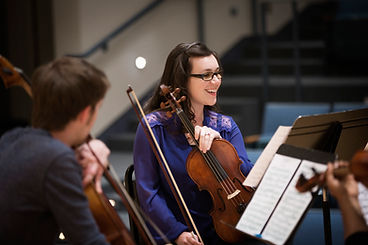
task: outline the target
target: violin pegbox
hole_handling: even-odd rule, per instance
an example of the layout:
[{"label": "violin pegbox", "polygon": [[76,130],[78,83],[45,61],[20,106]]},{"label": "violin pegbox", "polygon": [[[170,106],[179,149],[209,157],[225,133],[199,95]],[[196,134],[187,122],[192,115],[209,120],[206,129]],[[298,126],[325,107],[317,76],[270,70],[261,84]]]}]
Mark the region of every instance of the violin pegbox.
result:
[{"label": "violin pegbox", "polygon": [[168,118],[171,118],[172,114],[175,113],[175,110],[172,110],[172,109],[169,102],[167,101],[165,102],[161,102],[160,104],[160,108],[166,110],[166,114]]},{"label": "violin pegbox", "polygon": [[161,102],[160,107],[164,109],[172,108],[171,109],[171,110],[167,112],[169,117],[171,117],[171,114],[176,112],[177,109],[181,109],[181,107],[180,103],[186,99],[186,97],[185,96],[181,96],[180,99],[175,98],[178,97],[180,94],[180,88],[176,88],[173,92],[170,91],[171,87],[169,86],[164,85],[160,85],[161,90],[161,94],[168,100],[165,102]]}]

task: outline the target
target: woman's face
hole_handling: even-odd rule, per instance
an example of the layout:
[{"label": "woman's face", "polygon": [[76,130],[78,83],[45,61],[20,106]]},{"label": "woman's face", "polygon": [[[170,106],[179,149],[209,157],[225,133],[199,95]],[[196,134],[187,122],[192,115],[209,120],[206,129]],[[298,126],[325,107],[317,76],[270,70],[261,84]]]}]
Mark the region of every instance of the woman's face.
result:
[{"label": "woman's face", "polygon": [[[204,105],[208,105],[211,106],[215,104],[217,99],[217,92],[221,84],[221,77],[219,74],[218,76],[214,75],[212,80],[206,81],[199,77],[190,76],[188,83],[188,91],[192,106],[195,112],[199,110],[202,110]],[[192,65],[192,69],[191,74],[205,74],[211,72],[216,72],[220,71],[219,65],[216,59],[213,55],[203,57],[191,57],[190,61]]]}]

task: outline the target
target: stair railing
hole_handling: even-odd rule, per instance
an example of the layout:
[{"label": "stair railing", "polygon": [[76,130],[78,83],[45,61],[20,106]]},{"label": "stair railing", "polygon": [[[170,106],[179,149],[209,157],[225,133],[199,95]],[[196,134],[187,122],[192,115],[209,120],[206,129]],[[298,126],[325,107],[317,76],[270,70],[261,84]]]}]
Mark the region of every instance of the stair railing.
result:
[{"label": "stair railing", "polygon": [[298,0],[261,0],[260,2],[261,26],[262,30],[261,31],[262,53],[263,64],[262,69],[263,81],[263,105],[268,101],[269,83],[269,75],[268,52],[268,47],[266,27],[267,26],[266,19],[266,14],[268,7],[269,3],[287,2],[291,2],[292,12],[293,34],[292,32],[293,44],[294,67],[295,85],[295,101],[302,101],[301,71],[300,66],[299,28],[298,19],[298,13],[297,4]]},{"label": "stair railing", "polygon": [[82,58],[87,58],[100,49],[106,51],[108,46],[109,42],[128,28],[154,9],[162,3],[165,1],[163,0],[155,0],[149,4],[136,14],[127,21],[122,24],[101,40],[99,41],[85,52],[84,53],[76,54],[71,54],[67,56],[70,56]]}]

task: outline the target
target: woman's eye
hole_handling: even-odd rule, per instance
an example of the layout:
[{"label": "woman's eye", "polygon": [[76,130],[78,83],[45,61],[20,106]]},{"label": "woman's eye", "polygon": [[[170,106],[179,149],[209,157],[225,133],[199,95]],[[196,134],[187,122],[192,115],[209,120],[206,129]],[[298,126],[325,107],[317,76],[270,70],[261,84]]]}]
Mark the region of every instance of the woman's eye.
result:
[{"label": "woman's eye", "polygon": [[212,77],[212,73],[204,73],[203,75],[205,79],[213,78]]}]

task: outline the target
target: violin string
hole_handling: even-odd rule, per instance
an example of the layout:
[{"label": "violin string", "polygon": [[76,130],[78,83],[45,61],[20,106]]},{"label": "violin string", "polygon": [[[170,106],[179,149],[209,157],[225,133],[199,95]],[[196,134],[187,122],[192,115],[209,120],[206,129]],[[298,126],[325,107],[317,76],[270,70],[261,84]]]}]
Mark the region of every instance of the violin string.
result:
[{"label": "violin string", "polygon": [[[209,152],[202,154],[205,155],[208,160],[207,161],[215,166],[215,168],[220,168],[219,172],[223,172],[225,173],[227,177],[223,177],[222,186],[224,187],[225,191],[227,194],[227,198],[233,193],[236,191],[236,187],[231,181],[225,170],[223,169],[221,165],[218,161],[214,155],[212,151],[207,151]],[[239,203],[238,195],[237,195],[235,196],[236,200],[233,198],[229,199],[235,209]]]},{"label": "violin string", "polygon": [[[215,157],[214,158],[213,152],[209,151],[205,153],[202,153],[201,151],[202,156],[206,159],[206,163],[208,163],[220,176],[222,175],[220,184],[221,184],[227,195],[227,198],[232,193],[234,192],[232,188],[231,187],[231,182],[229,186],[228,178],[224,177],[224,173],[227,175],[226,173],[220,164]],[[235,204],[234,199],[230,199],[230,201],[235,208],[236,206],[236,202]]]},{"label": "violin string", "polygon": [[[183,116],[183,111],[180,111],[177,113],[182,120],[182,122],[187,131],[189,132],[197,148],[199,147],[199,143],[198,142],[194,137],[194,129],[193,125],[189,121],[187,117]],[[206,162],[213,172],[216,178],[219,183],[222,183],[222,179],[220,174],[216,168],[211,164],[208,164],[209,163],[206,159],[206,156],[203,154],[201,155],[205,158]]]},{"label": "violin string", "polygon": [[[229,183],[228,179],[229,179],[225,171],[215,157],[211,151],[209,151],[210,153],[209,154],[201,152],[201,153],[205,160],[207,164],[211,169],[215,176],[217,180],[220,184],[228,196],[235,191],[236,188],[230,181],[230,186],[229,188]],[[199,146],[199,145],[198,141],[194,138],[194,128],[192,124],[186,116],[183,116],[183,111],[181,110],[177,111],[177,115],[183,120],[181,120],[183,124],[186,129],[191,135],[191,136],[197,147]],[[234,199],[230,200],[233,206],[236,207],[237,205]],[[231,190],[231,186],[232,184],[235,188],[232,192]]]},{"label": "violin string", "polygon": [[[199,143],[198,142],[194,137],[194,128],[193,126],[187,117],[183,116],[183,112],[182,110],[177,113],[182,120],[182,122],[187,131],[189,132],[196,146],[199,147]],[[202,154],[206,162],[211,169],[215,176],[217,180],[221,185],[222,183],[222,179],[220,174],[216,168],[211,164],[208,164],[209,163],[206,159],[206,155]]]},{"label": "violin string", "polygon": [[[209,167],[210,167],[213,173],[215,174],[216,178],[219,182],[227,194],[228,195],[235,192],[237,188],[231,180],[226,172],[218,161],[216,157],[213,153],[212,151],[208,151],[208,155],[207,153],[201,153]],[[183,124],[186,129],[191,135],[197,147],[199,146],[199,144],[197,140],[195,140],[194,135],[194,128],[192,124],[189,120],[184,114],[184,112],[180,109],[178,113],[177,113],[182,120]],[[242,195],[236,195],[235,198],[237,200],[231,199],[231,200],[235,202],[234,204],[235,206],[242,203],[246,203],[247,202],[243,199]]]},{"label": "violin string", "polygon": [[[236,191],[236,187],[229,178],[226,172],[213,154],[212,152],[212,155],[207,155],[202,152],[201,153],[205,160],[207,164],[211,169],[215,176],[217,180],[220,184],[227,194],[227,198],[233,193]],[[194,129],[193,125],[186,116],[181,107],[179,106],[175,106],[177,115],[178,115],[187,131],[191,134],[191,136],[197,147],[198,149],[199,144],[197,140],[195,139],[194,134]],[[176,99],[173,93],[169,93],[168,96],[169,101],[175,101],[176,103]],[[237,205],[236,201],[232,197],[231,200],[230,200],[234,207],[238,206]],[[235,197],[235,199],[237,199],[238,204],[240,204],[239,197],[238,193]]]},{"label": "violin string", "polygon": [[[201,153],[205,160],[208,166],[210,167],[216,178],[224,190],[227,195],[228,196],[236,190],[236,188],[229,179],[227,174],[211,151],[208,151],[208,153],[205,153],[201,152]],[[183,117],[183,122],[188,132],[190,132],[191,136],[192,136],[197,147],[199,145],[198,141],[194,139],[194,130],[193,126],[186,117]],[[237,205],[236,200],[232,199],[230,200],[233,206],[236,207]],[[238,202],[239,204],[239,199]]]},{"label": "violin string", "polygon": [[[229,177],[226,172],[222,167],[215,156],[212,151],[210,151],[208,152],[210,159],[211,157],[211,161],[215,162],[220,168],[221,166],[222,171],[225,172],[226,176],[226,178],[224,180],[225,183],[230,186],[231,192],[232,193],[233,193],[238,189]],[[243,195],[236,195],[235,197],[236,201],[234,200],[236,203],[237,204],[245,203],[245,201],[242,196]]]},{"label": "violin string", "polygon": [[[222,169],[222,173],[223,171],[226,175],[226,177],[224,179],[224,183],[226,183],[226,186],[231,186],[228,188],[232,191],[229,193],[234,193],[237,189],[237,188],[231,180],[222,166],[218,161],[213,152],[209,151],[208,153],[209,157],[213,163],[214,163]],[[241,195],[237,195],[236,194],[235,199],[233,199],[236,205],[241,203],[242,201],[244,202],[240,196]]]}]

